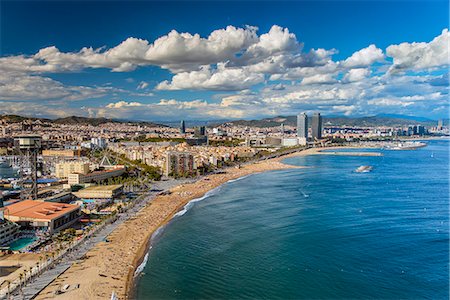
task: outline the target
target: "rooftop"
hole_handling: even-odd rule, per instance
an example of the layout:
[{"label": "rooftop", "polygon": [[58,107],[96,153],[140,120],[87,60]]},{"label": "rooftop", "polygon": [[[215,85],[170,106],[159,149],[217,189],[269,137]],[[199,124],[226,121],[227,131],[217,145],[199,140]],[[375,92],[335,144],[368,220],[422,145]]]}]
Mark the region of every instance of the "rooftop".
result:
[{"label": "rooftop", "polygon": [[5,216],[13,216],[25,218],[41,219],[50,220],[55,219],[66,214],[79,209],[78,205],[38,201],[32,200],[24,200],[7,206],[5,213]]},{"label": "rooftop", "polygon": [[113,191],[122,187],[122,185],[98,185],[94,186],[90,186],[85,188],[79,191],[87,192],[90,191]]}]

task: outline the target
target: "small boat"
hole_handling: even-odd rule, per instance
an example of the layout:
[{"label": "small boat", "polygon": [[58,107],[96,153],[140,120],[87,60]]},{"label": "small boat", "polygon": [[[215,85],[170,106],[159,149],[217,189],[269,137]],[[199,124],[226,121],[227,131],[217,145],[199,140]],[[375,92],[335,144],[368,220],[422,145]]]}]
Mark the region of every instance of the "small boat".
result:
[{"label": "small boat", "polygon": [[373,168],[372,166],[367,166],[363,165],[359,167],[355,170],[355,172],[362,173],[370,172]]}]

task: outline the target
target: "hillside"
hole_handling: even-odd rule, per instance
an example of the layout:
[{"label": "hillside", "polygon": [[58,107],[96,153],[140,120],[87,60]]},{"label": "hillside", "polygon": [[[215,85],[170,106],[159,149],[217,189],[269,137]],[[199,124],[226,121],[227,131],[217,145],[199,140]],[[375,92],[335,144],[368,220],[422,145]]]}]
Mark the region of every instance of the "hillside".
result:
[{"label": "hillside", "polygon": [[76,116],[72,116],[63,118],[58,118],[53,120],[44,118],[27,117],[15,115],[0,115],[0,120],[5,121],[8,123],[19,123],[25,121],[39,121],[45,123],[61,124],[70,125],[75,125],[79,124],[96,126],[107,123],[125,123],[137,125],[142,125],[156,127],[168,127],[164,125],[151,122],[131,121],[110,119],[106,118],[92,118]]}]

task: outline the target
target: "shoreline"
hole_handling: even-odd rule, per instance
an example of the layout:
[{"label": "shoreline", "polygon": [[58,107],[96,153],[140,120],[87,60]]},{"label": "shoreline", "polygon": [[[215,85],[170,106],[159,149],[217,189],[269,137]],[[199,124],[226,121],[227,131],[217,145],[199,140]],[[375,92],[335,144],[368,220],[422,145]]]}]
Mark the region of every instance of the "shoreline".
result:
[{"label": "shoreline", "polygon": [[[135,298],[137,291],[137,281],[142,272],[145,267],[146,263],[146,257],[148,257],[156,238],[158,238],[158,236],[171,222],[175,221],[177,217],[180,217],[185,214],[177,215],[181,212],[191,203],[195,203],[206,199],[210,196],[215,194],[210,192],[217,190],[225,184],[234,182],[262,172],[255,172],[244,176],[229,180],[218,186],[212,189],[207,192],[201,197],[192,199],[182,205],[181,205],[180,209],[170,216],[167,222],[162,223],[158,228],[151,233],[149,238],[144,247],[145,251],[144,251],[137,255],[136,268],[131,277],[127,282],[127,299],[137,299]],[[138,271],[141,266],[142,270]],[[185,213],[188,211],[187,209]]]},{"label": "shoreline", "polygon": [[[304,168],[299,166],[285,164],[280,161],[290,157],[309,155],[314,153],[319,149],[313,148],[271,159],[260,161],[237,168],[226,169],[226,173],[220,174],[211,174],[201,178],[194,182],[177,186],[170,190],[172,194],[157,196],[134,216],[127,220],[108,236],[108,242],[101,242],[88,252],[84,260],[76,262],[39,293],[35,299],[47,299],[51,298],[64,299],[71,299],[75,298],[88,299],[110,298],[113,291],[119,299],[130,299],[136,282],[135,271],[143,261],[151,246],[151,238],[158,229],[166,225],[191,201],[204,197],[210,191],[232,180],[263,172],[287,169]],[[67,284],[74,286],[79,285],[78,289],[72,289],[65,293],[55,296],[55,290]]]}]

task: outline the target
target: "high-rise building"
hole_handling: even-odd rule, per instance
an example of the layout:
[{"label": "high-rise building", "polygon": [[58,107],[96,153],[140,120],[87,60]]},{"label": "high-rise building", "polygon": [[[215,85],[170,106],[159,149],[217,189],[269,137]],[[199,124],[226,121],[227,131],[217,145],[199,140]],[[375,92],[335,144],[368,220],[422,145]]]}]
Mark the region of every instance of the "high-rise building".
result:
[{"label": "high-rise building", "polygon": [[206,135],[206,127],[204,126],[199,126],[194,129],[194,135],[198,137],[201,137]]},{"label": "high-rise building", "polygon": [[301,113],[297,115],[297,135],[298,137],[307,139],[308,137],[308,118],[306,114],[307,113]]},{"label": "high-rise building", "polygon": [[100,137],[94,138],[95,137],[91,138],[91,144],[93,147],[91,148],[98,148],[102,149],[106,148],[107,143],[106,139]]},{"label": "high-rise building", "polygon": [[181,134],[185,134],[186,132],[185,122],[183,119],[180,124],[180,132]]},{"label": "high-rise building", "polygon": [[438,128],[436,129],[441,130],[443,129],[443,119],[439,119],[438,122]]},{"label": "high-rise building", "polygon": [[407,130],[407,136],[409,136],[413,135],[414,131],[413,132],[413,127],[411,126],[409,126]]},{"label": "high-rise building", "polygon": [[321,113],[314,113],[313,117],[312,118],[312,125],[311,123],[312,131],[312,138],[315,139],[321,139],[322,137],[322,118],[320,114]]},{"label": "high-rise building", "polygon": [[281,123],[280,128],[281,134],[284,134],[285,132],[284,125],[285,124]]},{"label": "high-rise building", "polygon": [[420,125],[417,127],[418,135],[422,136],[425,135],[425,127],[421,125]]}]

